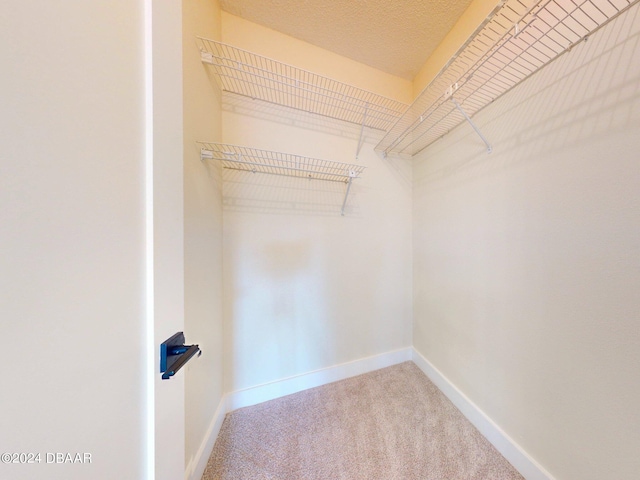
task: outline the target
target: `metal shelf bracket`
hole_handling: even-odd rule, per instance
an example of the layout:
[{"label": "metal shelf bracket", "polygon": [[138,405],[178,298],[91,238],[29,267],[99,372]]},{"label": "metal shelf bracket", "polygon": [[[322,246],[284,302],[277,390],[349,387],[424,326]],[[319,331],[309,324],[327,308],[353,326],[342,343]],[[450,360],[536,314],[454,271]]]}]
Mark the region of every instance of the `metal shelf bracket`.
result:
[{"label": "metal shelf bracket", "polygon": [[468,122],[472,127],[485,144],[487,148],[487,152],[490,154],[493,152],[492,147],[486,138],[475,124],[463,109],[453,96],[451,96],[450,99]]},{"label": "metal shelf bracket", "polygon": [[341,209],[341,216],[345,216],[345,209],[347,200],[350,190],[353,178],[355,178],[358,176],[357,172],[356,172],[352,170],[350,171],[349,172],[349,177],[347,181],[347,186],[343,203]]},{"label": "metal shelf bracket", "polygon": [[356,154],[356,159],[360,158],[359,157],[359,154],[362,146],[364,129],[366,121],[368,108],[369,108],[369,104],[368,101],[365,105],[361,126],[358,144]]},{"label": "metal shelf bracket", "polygon": [[214,64],[214,57],[212,53],[202,50],[200,51],[201,55],[201,61],[204,63],[212,65]]},{"label": "metal shelf bracket", "polygon": [[211,150],[208,150],[204,148],[201,148],[200,154],[201,160],[202,161],[209,159],[213,159],[214,158],[213,153]]}]

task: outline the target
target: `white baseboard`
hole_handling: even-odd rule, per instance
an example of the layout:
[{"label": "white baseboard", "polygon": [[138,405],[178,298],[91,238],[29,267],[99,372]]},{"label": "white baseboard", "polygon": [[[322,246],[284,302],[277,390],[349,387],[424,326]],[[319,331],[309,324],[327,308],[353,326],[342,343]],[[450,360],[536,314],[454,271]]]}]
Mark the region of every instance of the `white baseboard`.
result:
[{"label": "white baseboard", "polygon": [[527,480],[555,480],[550,474],[532,458],[489,417],[423,356],[415,348],[412,349],[413,361],[483,435]]},{"label": "white baseboard", "polygon": [[409,347],[329,367],[226,394],[222,399],[216,411],[202,443],[197,453],[188,464],[185,470],[185,480],[200,480],[203,474],[225,417],[226,413],[239,408],[253,405],[318,386],[348,378],[407,361],[412,360],[412,349]]},{"label": "white baseboard", "polygon": [[227,395],[227,412],[240,408],[253,405],[298,392],[383,368],[407,361],[412,360],[412,347],[405,348],[329,367],[267,383],[245,389],[232,392]]},{"label": "white baseboard", "polygon": [[223,397],[219,404],[201,445],[197,452],[185,469],[185,480],[201,480],[203,474],[212,451],[226,414],[226,397]]},{"label": "white baseboard", "polygon": [[196,455],[185,469],[185,480],[200,480],[202,476],[226,414],[232,410],[253,405],[294,393],[366,373],[407,361],[412,360],[464,415],[527,480],[554,480],[551,474],[547,472],[477,406],[467,397],[446,377],[415,349],[410,347],[329,367],[245,389],[229,393],[221,400],[203,441]]}]

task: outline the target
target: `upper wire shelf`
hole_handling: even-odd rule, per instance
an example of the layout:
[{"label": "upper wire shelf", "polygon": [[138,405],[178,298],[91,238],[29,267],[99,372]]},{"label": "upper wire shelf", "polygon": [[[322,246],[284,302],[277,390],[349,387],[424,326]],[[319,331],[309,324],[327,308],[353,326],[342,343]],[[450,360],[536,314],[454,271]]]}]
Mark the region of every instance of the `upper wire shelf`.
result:
[{"label": "upper wire shelf", "polygon": [[401,116],[409,105],[311,72],[216,41],[200,37],[196,37],[203,62],[212,66],[222,90],[272,103],[385,131]]},{"label": "upper wire shelf", "polygon": [[[486,19],[386,134],[375,148],[384,154],[399,153],[414,155],[451,130],[472,115],[508,91],[523,80],[574,46],[640,0],[502,0]],[[491,148],[487,141],[482,137],[491,152]]]},{"label": "upper wire shelf", "polygon": [[347,200],[353,179],[360,177],[366,167],[360,165],[343,163],[273,151],[264,150],[241,146],[227,144],[207,142],[197,142],[201,148],[201,160],[211,159],[219,161],[223,168],[258,173],[289,176],[329,181],[343,182],[347,184],[344,200],[342,204],[341,214],[344,215]]}]

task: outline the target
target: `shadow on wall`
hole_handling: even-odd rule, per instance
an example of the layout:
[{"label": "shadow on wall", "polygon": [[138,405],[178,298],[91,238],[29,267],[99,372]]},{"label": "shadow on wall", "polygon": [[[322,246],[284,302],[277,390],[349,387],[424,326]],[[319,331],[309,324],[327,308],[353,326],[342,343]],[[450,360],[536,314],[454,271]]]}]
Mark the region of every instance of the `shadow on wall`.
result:
[{"label": "shadow on wall", "polygon": [[225,306],[227,322],[225,333],[226,356],[232,360],[227,371],[227,390],[237,390],[316,369],[327,360],[334,357],[335,342],[328,340],[336,336],[334,322],[329,321],[328,304],[322,300],[331,296],[331,286],[327,279],[326,252],[309,231],[313,228],[289,229],[287,218],[279,218],[269,223],[269,227],[258,227],[256,238],[242,236],[235,239],[226,261],[233,263],[233,268],[227,270],[226,285],[233,285],[233,299]]},{"label": "shadow on wall", "polygon": [[[225,169],[223,173],[224,184],[223,193],[224,210],[238,212],[327,216],[340,216],[347,191],[347,183],[237,171]],[[331,158],[326,160],[348,163],[363,164],[356,156],[360,136],[361,126],[346,122],[226,92],[222,96],[222,110],[300,129],[313,131],[349,140],[353,145],[353,151],[347,153],[348,160]],[[358,193],[363,179],[355,178],[351,186],[345,207],[345,216],[359,216]],[[382,132],[367,128],[363,129],[361,150],[366,145],[377,142]],[[283,150],[283,153],[301,154],[301,152]]]},{"label": "shadow on wall", "polygon": [[377,144],[385,132],[366,127],[362,129],[359,125],[312,113],[259,100],[224,91],[222,98],[222,110],[226,111],[299,128],[323,133],[352,140],[354,141],[353,155],[355,159],[361,129],[363,131],[362,138],[362,143]]},{"label": "shadow on wall", "polygon": [[[474,121],[493,145],[494,154],[487,154],[481,141],[467,123],[462,124],[418,155],[424,161],[429,162],[430,156],[439,157],[454,143],[461,148],[462,154],[457,156],[457,161],[435,166],[422,173],[418,170],[414,174],[416,187],[455,177],[457,183],[465,179],[475,179],[496,169],[503,169],[523,162],[534,161],[550,153],[572,148],[586,141],[596,142],[599,137],[627,129],[630,124],[640,124],[640,23],[637,19],[640,15],[640,8],[634,8],[613,21],[609,28],[602,29],[493,103],[490,114],[483,110],[474,116]],[[508,132],[503,131],[499,126],[506,123],[511,126]]]},{"label": "shadow on wall", "polygon": [[[395,182],[410,194],[412,186],[411,164],[407,158],[383,158],[372,150],[385,132],[364,127],[358,158],[356,158],[361,127],[350,123],[225,92],[223,96],[223,110],[236,114],[291,127],[290,135],[306,139],[305,131],[327,135],[320,141],[335,145],[339,158],[311,154],[311,156],[344,163],[362,165],[367,168],[361,178],[353,179],[345,208],[345,216],[361,216],[361,211],[357,198],[377,182],[369,180],[371,175],[384,175],[385,181]],[[340,215],[348,184],[341,182],[328,182],[319,180],[293,179],[227,170],[224,175],[225,208],[243,212],[288,213],[310,215]],[[290,151],[284,147],[280,152],[305,155],[310,152]]]}]

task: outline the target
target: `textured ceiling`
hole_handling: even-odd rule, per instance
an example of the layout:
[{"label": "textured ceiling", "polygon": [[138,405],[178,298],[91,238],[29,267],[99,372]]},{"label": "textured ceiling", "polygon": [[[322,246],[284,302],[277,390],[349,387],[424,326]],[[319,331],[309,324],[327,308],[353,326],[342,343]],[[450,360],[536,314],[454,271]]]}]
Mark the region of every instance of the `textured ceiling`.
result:
[{"label": "textured ceiling", "polygon": [[221,0],[222,9],[235,15],[381,70],[410,80],[414,78],[429,56],[446,35],[472,0],[246,0]]}]

